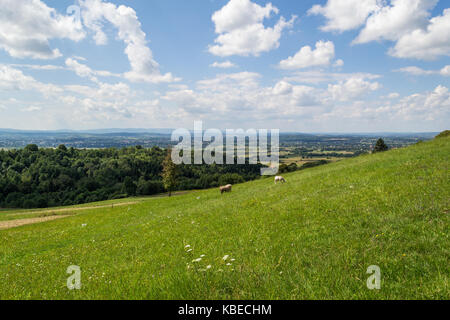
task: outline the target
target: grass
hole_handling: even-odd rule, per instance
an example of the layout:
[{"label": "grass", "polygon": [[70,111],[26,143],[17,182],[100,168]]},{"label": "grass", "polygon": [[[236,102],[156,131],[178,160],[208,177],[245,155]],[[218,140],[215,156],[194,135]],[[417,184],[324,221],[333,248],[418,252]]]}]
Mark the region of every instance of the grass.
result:
[{"label": "grass", "polygon": [[[134,205],[112,208],[90,209],[65,219],[0,231],[0,299],[450,299],[449,280],[449,209],[450,195],[448,157],[450,153],[450,138],[443,138],[382,154],[364,156],[286,175],[287,184],[275,186],[272,179],[264,179],[235,186],[233,193],[222,195],[216,190],[201,191],[171,198],[145,199]],[[66,268],[72,265],[80,266],[82,271],[82,290],[68,291]],[[366,269],[373,264],[381,268],[382,290],[368,290]],[[192,262],[203,255],[201,262]]]},{"label": "grass", "polygon": [[145,201],[156,197],[135,197],[131,198],[97,202],[78,205],[62,207],[55,207],[43,209],[0,209],[0,221],[6,221],[23,219],[27,218],[44,217],[58,215],[65,215],[76,214],[79,210],[83,210],[87,208],[93,208],[97,207],[100,208],[111,205],[117,205],[121,206],[122,204]]},{"label": "grass", "polygon": [[336,162],[342,160],[346,158],[330,157],[325,157],[311,158],[307,159],[300,156],[294,157],[296,156],[293,157],[280,159],[280,163],[285,164],[289,164],[287,165],[294,163],[300,166],[307,163],[315,162],[323,160],[325,160],[329,162]]}]

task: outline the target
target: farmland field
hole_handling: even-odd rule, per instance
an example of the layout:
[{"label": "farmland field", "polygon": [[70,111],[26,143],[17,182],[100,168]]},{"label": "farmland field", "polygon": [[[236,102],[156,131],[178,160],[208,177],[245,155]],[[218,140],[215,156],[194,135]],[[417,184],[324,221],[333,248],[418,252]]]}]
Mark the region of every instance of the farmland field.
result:
[{"label": "farmland field", "polygon": [[[449,230],[450,182],[449,171],[450,138],[442,138],[381,154],[367,155],[285,175],[288,183],[276,185],[268,178],[234,186],[233,193],[221,195],[216,189],[192,192],[169,198],[139,198],[84,205],[85,210],[0,210],[0,223],[32,217],[43,217],[49,214],[66,216],[60,219],[0,230],[0,299],[449,299],[450,251]],[[82,289],[68,290],[66,269],[71,265],[80,266],[82,274]],[[381,290],[369,290],[366,285],[368,266],[377,265],[381,270]]]}]

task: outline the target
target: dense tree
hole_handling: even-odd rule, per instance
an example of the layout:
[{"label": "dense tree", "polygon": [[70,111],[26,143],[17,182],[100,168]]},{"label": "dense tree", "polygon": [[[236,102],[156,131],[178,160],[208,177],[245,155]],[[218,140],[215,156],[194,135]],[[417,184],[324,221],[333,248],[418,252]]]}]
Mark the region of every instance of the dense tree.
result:
[{"label": "dense tree", "polygon": [[122,193],[129,195],[127,196],[132,196],[136,195],[137,186],[136,185],[131,178],[132,177],[126,176],[123,183]]},{"label": "dense tree", "polygon": [[0,207],[23,207],[30,208],[47,207],[67,205],[121,198],[134,195],[140,196],[157,194],[167,191],[201,189],[213,187],[217,187],[220,183],[229,181],[234,183],[252,180],[260,177],[260,165],[181,165],[177,167],[176,182],[166,188],[163,182],[163,163],[167,151],[157,147],[149,149],[138,147],[83,150],[61,146],[55,149],[39,148],[35,145],[30,145],[20,150],[0,150]]}]

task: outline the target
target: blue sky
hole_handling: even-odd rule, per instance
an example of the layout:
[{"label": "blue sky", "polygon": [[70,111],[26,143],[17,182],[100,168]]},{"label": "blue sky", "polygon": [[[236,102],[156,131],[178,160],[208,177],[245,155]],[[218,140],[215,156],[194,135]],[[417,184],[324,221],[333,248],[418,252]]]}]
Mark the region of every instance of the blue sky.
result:
[{"label": "blue sky", "polygon": [[146,128],[192,128],[194,120],[203,120],[208,128],[278,128],[284,131],[323,132],[437,131],[448,129],[450,104],[450,12],[448,2],[435,0],[328,0],[324,1],[260,0],[199,0],[193,1],[171,0],[82,0],[78,1],[46,0],[7,0],[0,10],[0,128],[43,129]]}]

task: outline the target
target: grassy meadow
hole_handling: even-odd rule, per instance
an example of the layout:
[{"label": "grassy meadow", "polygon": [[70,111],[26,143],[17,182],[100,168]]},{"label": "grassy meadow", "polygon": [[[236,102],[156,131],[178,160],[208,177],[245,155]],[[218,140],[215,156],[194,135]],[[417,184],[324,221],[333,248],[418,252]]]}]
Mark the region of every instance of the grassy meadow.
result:
[{"label": "grassy meadow", "polygon": [[[450,137],[380,154],[367,155],[285,175],[288,183],[275,185],[272,177],[234,186],[233,193],[221,195],[217,189],[189,193],[169,198],[144,198],[115,201],[85,206],[86,210],[53,212],[54,215],[69,215],[62,219],[8,229],[0,230],[0,299],[449,299],[450,254],[449,227],[450,185],[449,169]],[[66,269],[72,265],[80,266],[82,273],[82,290],[68,290]],[[44,216],[44,210],[4,211],[0,211],[0,221]],[[367,267],[377,264],[381,269],[381,290],[369,290],[366,285]],[[109,206],[113,202],[122,206]]]}]

